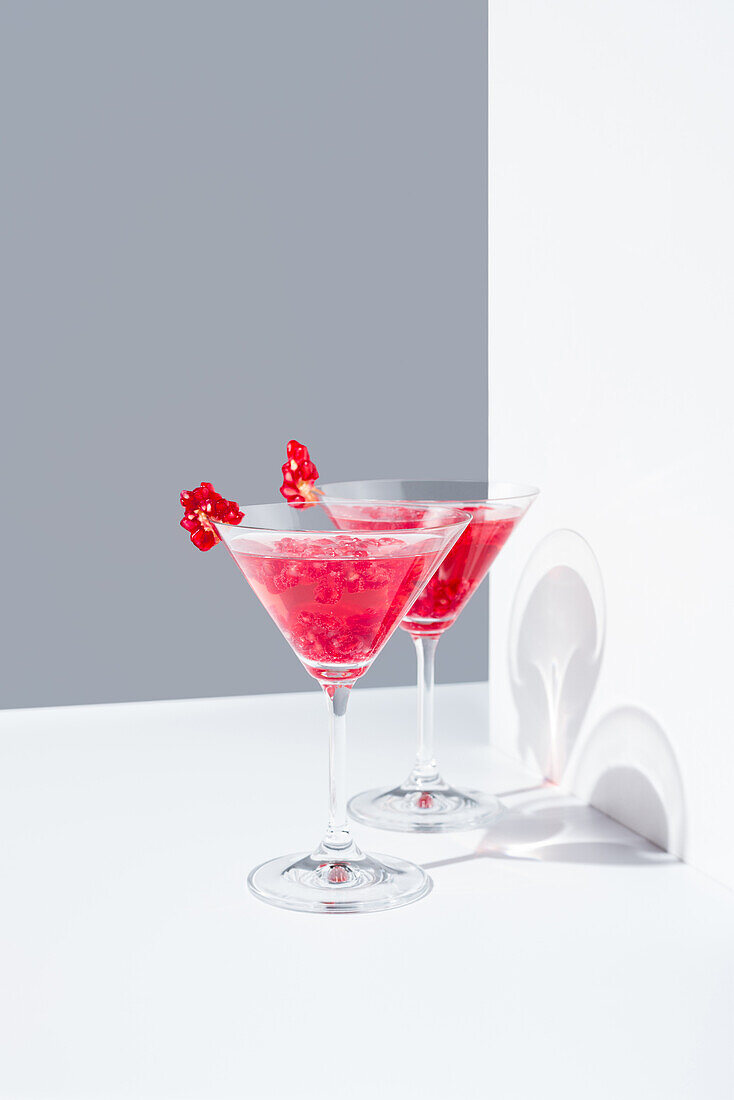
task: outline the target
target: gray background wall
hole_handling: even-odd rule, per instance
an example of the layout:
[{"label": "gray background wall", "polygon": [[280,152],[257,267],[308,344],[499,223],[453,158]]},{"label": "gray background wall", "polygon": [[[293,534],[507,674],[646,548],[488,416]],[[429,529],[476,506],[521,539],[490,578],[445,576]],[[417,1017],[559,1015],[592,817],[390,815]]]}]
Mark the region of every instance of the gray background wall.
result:
[{"label": "gray background wall", "polygon": [[[294,690],[312,685],[222,550],[200,555],[179,527],[178,491],[206,478],[242,503],[276,498],[287,438],[308,442],[326,480],[371,476],[483,476],[486,469],[486,2],[346,2],[51,2],[5,1],[0,7],[0,118],[4,164],[0,177],[3,530],[3,615],[0,705],[21,706]],[[484,679],[487,665],[486,598],[480,597],[441,645],[440,679]],[[364,682],[371,685],[413,682],[415,671],[411,641],[399,633]]]}]

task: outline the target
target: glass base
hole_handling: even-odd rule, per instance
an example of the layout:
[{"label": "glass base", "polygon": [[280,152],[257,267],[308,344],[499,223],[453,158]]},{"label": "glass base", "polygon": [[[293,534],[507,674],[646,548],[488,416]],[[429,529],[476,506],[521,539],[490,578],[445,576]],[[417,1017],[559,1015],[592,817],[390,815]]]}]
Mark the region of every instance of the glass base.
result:
[{"label": "glass base", "polygon": [[495,822],[504,812],[504,805],[493,794],[472,790],[459,790],[439,779],[419,787],[411,780],[395,788],[370,790],[357,795],[348,802],[348,812],[356,822],[378,828],[406,832],[440,832],[483,828]]},{"label": "glass base", "polygon": [[288,855],[271,860],[255,868],[248,876],[248,887],[255,896],[268,904],[292,910],[320,913],[353,913],[376,912],[400,907],[418,900],[430,892],[433,884],[429,875],[419,866],[392,856],[371,856],[358,851],[343,859],[325,856],[323,852]]}]

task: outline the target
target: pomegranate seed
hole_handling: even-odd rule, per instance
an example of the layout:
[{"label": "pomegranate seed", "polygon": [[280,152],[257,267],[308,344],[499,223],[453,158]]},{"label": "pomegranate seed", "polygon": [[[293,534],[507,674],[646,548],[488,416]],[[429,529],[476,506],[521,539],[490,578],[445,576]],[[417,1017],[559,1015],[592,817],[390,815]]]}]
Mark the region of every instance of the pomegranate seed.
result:
[{"label": "pomegranate seed", "polygon": [[214,490],[210,482],[203,482],[193,490],[184,490],[180,495],[180,502],[186,512],[179,524],[190,533],[191,542],[201,551],[207,551],[219,542],[220,538],[210,520],[237,525],[244,516],[236,502],[227,500]]},{"label": "pomegranate seed", "polygon": [[290,440],[287,445],[287,459],[282,467],[283,481],[279,491],[288,503],[295,507],[303,507],[316,502],[320,491],[316,489],[314,484],[319,475],[316,467],[310,457],[307,447],[295,440]]}]

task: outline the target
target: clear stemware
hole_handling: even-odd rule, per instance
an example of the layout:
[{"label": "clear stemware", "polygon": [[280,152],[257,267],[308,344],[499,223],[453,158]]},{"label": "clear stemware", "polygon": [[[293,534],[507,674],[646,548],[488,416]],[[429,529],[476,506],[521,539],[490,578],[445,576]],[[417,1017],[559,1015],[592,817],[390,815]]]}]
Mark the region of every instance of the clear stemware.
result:
[{"label": "clear stemware", "polygon": [[497,818],[504,809],[498,799],[489,792],[459,789],[443,779],[436,762],[434,746],[434,672],[436,648],[443,633],[452,626],[488,572],[490,566],[537,495],[537,488],[513,484],[463,481],[381,480],[333,483],[321,485],[323,507],[348,520],[350,501],[360,510],[359,522],[369,525],[369,514],[363,510],[374,506],[377,515],[386,502],[402,502],[402,511],[397,513],[394,522],[407,526],[414,510],[427,503],[451,505],[469,513],[473,520],[437,569],[423,591],[407,611],[400,626],[412,636],[416,647],[418,668],[418,744],[416,762],[408,777],[399,786],[362,792],[350,800],[348,810],[356,821],[377,827],[401,831],[433,832],[484,827]]},{"label": "clear stemware", "polygon": [[329,825],[322,841],[313,851],[274,858],[251,871],[247,883],[259,899],[283,908],[324,913],[367,912],[398,907],[419,899],[431,890],[431,879],[421,867],[395,857],[364,854],[356,845],[348,827],[346,804],[346,709],[351,687],[367,670],[439,564],[469,524],[470,515],[453,507],[427,505],[415,510],[409,527],[402,530],[393,505],[370,506],[369,529],[365,529],[366,510],[350,504],[350,516],[340,515],[337,522],[320,504],[304,507],[278,504],[246,507],[239,525],[214,524],[238,567],[307,670],[323,687],[329,710]]}]

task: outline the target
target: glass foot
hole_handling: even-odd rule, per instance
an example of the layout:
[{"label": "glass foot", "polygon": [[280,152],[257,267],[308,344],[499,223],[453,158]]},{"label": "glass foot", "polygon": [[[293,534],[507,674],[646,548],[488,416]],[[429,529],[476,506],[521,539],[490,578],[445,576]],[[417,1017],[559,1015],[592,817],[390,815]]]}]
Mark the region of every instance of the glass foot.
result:
[{"label": "glass foot", "polygon": [[392,856],[371,856],[360,852],[343,859],[328,857],[320,852],[279,857],[258,866],[248,876],[248,887],[255,896],[268,904],[292,910],[322,913],[353,913],[382,911],[407,905],[427,895],[434,885],[429,875],[419,866]]},{"label": "glass foot", "polygon": [[472,790],[459,790],[440,780],[420,788],[410,781],[395,788],[370,790],[357,795],[348,802],[349,815],[357,822],[374,827],[403,832],[439,832],[483,828],[495,822],[504,812],[504,806],[493,794]]}]

